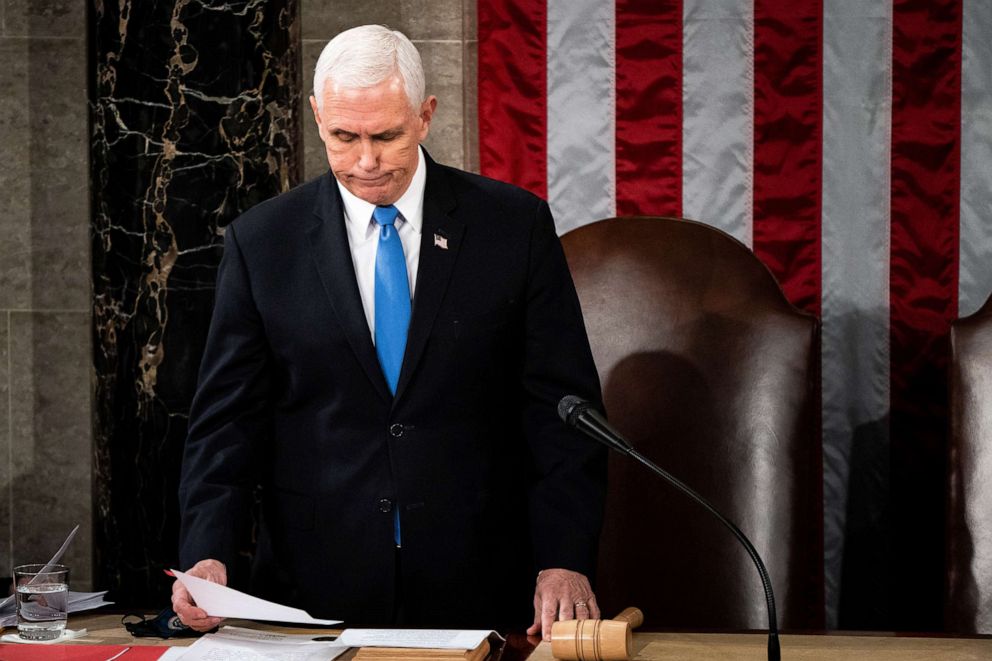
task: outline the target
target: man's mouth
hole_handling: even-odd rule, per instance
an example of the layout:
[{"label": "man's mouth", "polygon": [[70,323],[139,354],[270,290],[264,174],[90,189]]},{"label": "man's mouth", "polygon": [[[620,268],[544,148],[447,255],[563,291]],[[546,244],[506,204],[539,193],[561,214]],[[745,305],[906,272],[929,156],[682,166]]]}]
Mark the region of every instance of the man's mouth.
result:
[{"label": "man's mouth", "polygon": [[388,178],[388,174],[383,174],[376,177],[369,178],[365,177],[352,176],[352,180],[361,183],[365,184],[369,184],[380,183],[384,181]]}]

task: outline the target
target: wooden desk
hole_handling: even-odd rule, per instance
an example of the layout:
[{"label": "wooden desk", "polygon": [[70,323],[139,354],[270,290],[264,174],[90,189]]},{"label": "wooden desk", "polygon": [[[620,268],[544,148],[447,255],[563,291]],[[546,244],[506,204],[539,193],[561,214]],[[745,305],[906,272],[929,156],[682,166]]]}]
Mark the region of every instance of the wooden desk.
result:
[{"label": "wooden desk", "polygon": [[[976,638],[941,638],[887,635],[787,635],[781,635],[782,657],[785,661],[949,661],[987,661],[992,658],[992,637]],[[641,633],[634,634],[635,659],[639,661],[723,661],[727,659],[746,661],[765,661],[767,637],[763,634],[711,634]],[[89,634],[77,644],[127,645],[132,646],[160,646],[189,645],[195,640],[190,638],[167,640],[131,637],[120,623],[121,615],[82,614],[70,616],[69,626],[73,629],[87,628]],[[550,646],[542,643],[535,648],[536,639],[517,634],[510,636],[500,661],[551,661]],[[233,625],[292,633],[329,632],[329,629],[298,629],[234,620],[227,622]],[[350,659],[354,653],[349,653],[341,659]]]},{"label": "wooden desk", "polygon": [[[136,638],[130,635],[121,622],[122,614],[81,613],[69,616],[68,628],[75,630],[87,629],[86,637],[69,641],[69,645],[108,645],[134,647],[156,647],[189,646],[198,638],[176,638],[163,640],[158,638]],[[231,619],[224,621],[226,625],[239,626],[256,629],[278,631],[284,633],[299,633],[332,634],[339,633],[339,630],[324,628],[317,629],[291,628],[248,621]],[[29,648],[41,655],[46,647],[2,643],[0,647],[0,659],[4,659],[3,647]],[[337,658],[346,661],[353,658],[356,651],[352,650]],[[3,633],[16,632],[16,628],[7,628]],[[146,617],[154,617],[154,614],[146,614]],[[126,661],[126,654],[121,661]]]},{"label": "wooden desk", "polygon": [[[67,627],[72,630],[87,629],[87,636],[74,642],[81,644],[123,645],[158,646],[164,647],[173,646],[187,646],[195,642],[196,638],[161,639],[157,638],[136,638],[130,635],[121,622],[123,616],[119,614],[112,614],[88,613],[84,612],[80,614],[70,614]],[[146,617],[154,617],[154,614],[146,614]]]},{"label": "wooden desk", "polygon": [[[121,622],[122,614],[90,614],[82,613],[69,616],[68,628],[75,630],[84,628],[88,631],[87,636],[78,642],[83,643],[90,642],[109,645],[173,646],[189,646],[198,638],[175,638],[166,640],[155,638],[136,638],[130,635]],[[227,619],[222,626],[227,625],[289,633],[338,634],[340,629],[318,628],[303,628],[285,627],[243,620]],[[147,617],[154,617],[154,614],[148,614]]]},{"label": "wooden desk", "polygon": [[[829,634],[825,635],[780,635],[782,660],[789,661],[985,661],[992,659],[992,639],[929,638],[913,637]],[[635,661],[723,661],[729,659],[737,661],[765,661],[767,657],[767,634],[710,634],[634,633]],[[528,661],[548,661],[552,659],[549,645],[541,643],[528,658]]]}]

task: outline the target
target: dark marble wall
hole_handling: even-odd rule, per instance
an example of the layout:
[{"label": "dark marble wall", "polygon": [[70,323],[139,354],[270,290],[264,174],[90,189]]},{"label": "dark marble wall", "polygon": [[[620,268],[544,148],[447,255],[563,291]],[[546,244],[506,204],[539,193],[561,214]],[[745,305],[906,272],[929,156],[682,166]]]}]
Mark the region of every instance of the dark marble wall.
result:
[{"label": "dark marble wall", "polygon": [[423,52],[429,90],[441,100],[427,148],[441,161],[477,170],[475,99],[475,0],[228,0],[0,0],[0,308],[0,567],[47,558],[75,523],[82,527],[67,555],[75,588],[112,588],[121,602],[162,607],[170,582],[159,570],[175,561],[177,475],[188,410],[213,298],[213,281],[223,226],[242,210],[299,182],[305,153],[307,178],[327,170],[304,97],[318,51],[338,30],[375,21],[404,30]]},{"label": "dark marble wall", "polygon": [[161,570],[177,562],[177,481],[188,412],[213,302],[213,288],[224,226],[244,210],[299,183],[302,170],[298,8],[296,0],[94,0],[89,11],[92,192],[93,333],[96,376],[94,494],[97,585],[112,590],[119,603],[164,607],[171,582]]}]

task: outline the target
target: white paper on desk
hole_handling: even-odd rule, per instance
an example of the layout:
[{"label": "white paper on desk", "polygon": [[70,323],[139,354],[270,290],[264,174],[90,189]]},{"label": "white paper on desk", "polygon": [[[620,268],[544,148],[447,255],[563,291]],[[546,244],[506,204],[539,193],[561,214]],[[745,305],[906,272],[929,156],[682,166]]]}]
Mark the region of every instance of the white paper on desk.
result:
[{"label": "white paper on desk", "polygon": [[485,630],[401,629],[345,629],[338,639],[338,642],[349,647],[387,647],[410,648],[458,649],[473,650],[494,631]]},{"label": "white paper on desk", "polygon": [[[104,606],[113,604],[113,602],[106,601],[104,598],[106,591],[93,593],[77,592],[70,590],[68,593],[68,613],[71,614]],[[0,603],[0,629],[16,625],[16,620],[15,605],[12,603],[8,605],[4,603]]]},{"label": "white paper on desk", "polygon": [[174,575],[187,588],[197,605],[211,616],[310,624],[327,625],[339,624],[341,620],[329,620],[313,618],[303,610],[282,605],[255,597],[222,585],[183,573],[177,570],[171,570]]},{"label": "white paper on desk", "polygon": [[[276,642],[242,639],[236,636],[223,636],[219,634],[209,634],[196,641],[193,645],[183,648],[174,647],[169,650],[182,650],[181,654],[159,657],[171,661],[330,661],[345,652],[349,648],[336,642],[314,642],[310,640],[286,642]],[[296,636],[287,636],[287,638],[296,638]]]},{"label": "white paper on desk", "polygon": [[211,637],[225,638],[243,642],[258,642],[292,644],[307,644],[313,642],[336,642],[337,636],[331,633],[321,633],[291,634],[274,631],[268,631],[227,625],[220,628],[217,632],[210,634]]}]

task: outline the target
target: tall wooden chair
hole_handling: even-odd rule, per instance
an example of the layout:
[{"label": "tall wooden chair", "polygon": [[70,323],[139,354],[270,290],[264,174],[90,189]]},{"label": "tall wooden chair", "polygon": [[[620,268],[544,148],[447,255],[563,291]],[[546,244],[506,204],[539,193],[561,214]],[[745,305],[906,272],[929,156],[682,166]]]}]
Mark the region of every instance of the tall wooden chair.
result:
[{"label": "tall wooden chair", "polygon": [[[716,228],[683,219],[638,217],[604,220],[572,231],[561,238],[580,299],[611,422],[644,454],[696,489],[747,534],[765,560],[774,585],[781,628],[823,627],[821,453],[816,425],[818,321],[789,305],[769,270],[742,244]],[[606,615],[633,604],[645,610],[645,628],[748,629],[766,627],[767,617],[762,585],[747,554],[727,530],[704,510],[630,460],[612,455],[606,520],[601,543],[596,593]]]},{"label": "tall wooden chair", "polygon": [[951,328],[952,357],[950,383],[951,435],[949,465],[947,584],[945,607],[946,623],[949,630],[961,633],[992,634],[992,296],[977,312],[954,322]]}]

